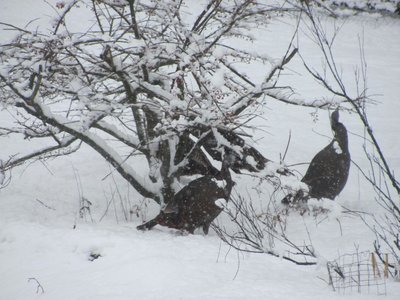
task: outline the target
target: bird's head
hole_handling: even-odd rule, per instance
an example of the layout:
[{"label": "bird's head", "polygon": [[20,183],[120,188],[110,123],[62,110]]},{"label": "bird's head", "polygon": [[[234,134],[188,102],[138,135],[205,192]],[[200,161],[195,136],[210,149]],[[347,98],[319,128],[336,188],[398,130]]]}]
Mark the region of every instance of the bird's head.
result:
[{"label": "bird's head", "polygon": [[339,109],[336,109],[331,115],[331,127],[334,133],[334,136],[337,141],[340,145],[342,149],[343,150],[347,149],[348,140],[346,127],[340,122],[339,121]]},{"label": "bird's head", "polygon": [[335,129],[340,122],[339,121],[339,109],[336,109],[333,113],[332,111],[331,118],[331,127],[335,132]]}]

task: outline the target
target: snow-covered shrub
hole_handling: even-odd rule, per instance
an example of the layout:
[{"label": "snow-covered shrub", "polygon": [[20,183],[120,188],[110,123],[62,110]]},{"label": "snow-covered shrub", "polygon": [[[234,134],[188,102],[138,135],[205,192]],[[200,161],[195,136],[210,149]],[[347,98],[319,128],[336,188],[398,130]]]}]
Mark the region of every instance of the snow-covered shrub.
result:
[{"label": "snow-covered shrub", "polygon": [[360,13],[376,13],[382,15],[391,15],[393,16],[400,15],[400,0],[315,0],[313,1],[309,1],[309,3],[314,4],[318,7],[322,7],[330,11],[333,15],[340,16],[345,16],[352,15]]},{"label": "snow-covered shrub", "polygon": [[[290,87],[280,87],[277,82],[281,68],[289,62],[298,50],[291,48],[277,61],[266,55],[236,47],[233,41],[252,40],[251,30],[253,26],[265,26],[276,13],[285,9],[275,5],[251,0],[198,2],[194,4],[172,1],[96,1],[74,0],[56,3],[59,14],[54,20],[51,32],[39,29],[29,30],[8,25],[18,33],[12,42],[1,45],[0,94],[0,105],[13,111],[15,118],[14,126],[2,129],[2,135],[21,134],[27,139],[42,139],[45,147],[33,150],[25,156],[15,156],[2,166],[2,170],[8,170],[29,160],[66,155],[77,151],[83,142],[100,154],[141,196],[152,199],[161,204],[167,203],[184,183],[181,179],[187,175],[216,174],[217,170],[208,157],[221,161],[224,150],[229,148],[236,153],[236,161],[232,169],[237,172],[243,169],[253,172],[263,170],[269,161],[254,148],[248,145],[242,136],[250,136],[243,125],[257,114],[257,107],[264,97],[293,103]],[[264,79],[254,83],[242,73],[239,65],[257,62],[267,65]],[[69,16],[75,13],[85,13],[85,19],[78,25],[71,22]],[[281,168],[269,168],[273,177]]]}]

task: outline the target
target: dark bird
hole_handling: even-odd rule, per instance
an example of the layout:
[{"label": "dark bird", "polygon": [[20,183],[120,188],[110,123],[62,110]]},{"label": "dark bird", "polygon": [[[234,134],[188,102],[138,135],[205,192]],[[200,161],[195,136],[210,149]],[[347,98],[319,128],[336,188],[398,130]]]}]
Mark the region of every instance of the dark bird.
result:
[{"label": "dark bird", "polygon": [[287,195],[282,201],[282,203],[287,204],[299,202],[301,200],[305,201],[309,198],[315,198],[319,199],[324,198],[328,198],[332,200],[342,191],[347,181],[350,167],[350,155],[348,147],[348,140],[347,131],[344,125],[339,122],[339,111],[335,110],[331,115],[331,127],[334,134],[333,140],[313,158],[306,173],[301,181],[308,185],[309,190],[307,195],[303,190],[299,190],[295,195],[291,194]]},{"label": "dark bird", "polygon": [[149,230],[158,224],[159,225],[186,231],[190,233],[194,232],[196,228],[202,227],[205,234],[208,234],[209,228],[211,223],[220,213],[223,209],[215,203],[219,199],[229,200],[234,183],[231,177],[229,168],[235,160],[234,154],[225,154],[222,163],[221,171],[216,176],[206,175],[192,181],[178,192],[160,213],[153,219],[137,227],[140,230]]}]

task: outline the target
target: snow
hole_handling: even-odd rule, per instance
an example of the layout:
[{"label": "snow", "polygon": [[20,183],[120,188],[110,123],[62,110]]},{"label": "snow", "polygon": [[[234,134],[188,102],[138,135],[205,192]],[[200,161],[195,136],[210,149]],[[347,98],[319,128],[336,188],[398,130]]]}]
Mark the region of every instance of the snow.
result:
[{"label": "snow", "polygon": [[[288,233],[301,242],[310,238],[319,255],[318,266],[299,266],[266,254],[239,253],[222,243],[213,231],[208,235],[182,235],[173,230],[157,227],[147,232],[138,232],[135,227],[158,213],[159,206],[138,196],[123,179],[119,178],[102,158],[87,147],[83,145],[81,150],[67,157],[19,167],[12,172],[10,185],[0,190],[0,299],[67,299],[116,299],[297,299],[350,299],[378,299],[373,291],[343,295],[332,291],[325,281],[327,277],[325,263],[341,254],[359,249],[371,250],[374,237],[361,219],[343,212],[343,206],[372,213],[379,209],[370,188],[353,164],[346,187],[336,200],[311,201],[309,205],[329,209],[331,213],[314,217],[310,215],[293,215],[288,224]],[[363,36],[368,67],[368,85],[371,93],[377,96],[379,103],[369,108],[372,125],[390,164],[398,176],[400,165],[399,115],[400,111],[399,93],[400,63],[398,56],[400,45],[400,20],[362,16],[347,20],[339,36],[335,52],[349,81],[353,80],[352,66],[359,58],[357,37]],[[303,109],[268,100],[265,109],[267,120],[259,119],[252,123],[260,129],[255,134],[255,147],[269,158],[278,161],[285,148],[290,130],[291,142],[285,161],[288,165],[307,162],[330,141],[332,135],[329,123],[329,112]],[[51,18],[52,8],[36,0],[15,1],[2,0],[0,4],[0,21],[24,26],[31,19],[41,16],[33,25]],[[260,41],[254,44],[254,51],[262,50],[272,57],[280,57],[285,50],[295,22],[291,19],[268,28],[268,32],[253,33]],[[362,149],[363,133],[356,116],[342,113],[341,120],[348,128],[350,152],[354,161],[366,166]],[[6,161],[10,154],[43,147],[40,141],[27,141],[15,137],[0,137],[0,159]],[[247,176],[234,175],[237,183],[234,189],[254,196],[261,192],[261,200],[267,201],[271,195]],[[295,81],[292,75],[283,80],[294,85],[300,93],[309,96],[310,101],[321,96],[306,74]],[[321,59],[312,42],[303,39],[299,48],[309,61],[317,66]],[[387,296],[379,299],[399,300],[400,283],[389,279],[387,283]],[[84,197],[91,202],[89,222],[79,217],[80,203]],[[288,68],[295,74],[302,74],[300,60],[295,58]],[[0,127],[13,121],[7,111],[0,111]],[[138,160],[134,170],[128,169],[131,174],[139,175],[146,164]],[[263,74],[251,64],[245,72],[255,78]],[[13,33],[1,29],[1,40],[11,38]],[[295,167],[303,175],[306,164]],[[0,182],[9,176],[7,172],[0,175]],[[90,261],[90,254],[100,254],[98,258]],[[102,144],[95,136],[91,136],[98,144]],[[227,222],[222,215],[218,220]]]},{"label": "snow", "polygon": [[227,203],[226,199],[224,198],[219,198],[221,199],[217,199],[215,202],[215,203],[218,207],[222,208],[226,207]]},{"label": "snow", "polygon": [[338,154],[342,154],[343,152],[338,142],[336,141],[333,143],[333,147],[336,153]]}]

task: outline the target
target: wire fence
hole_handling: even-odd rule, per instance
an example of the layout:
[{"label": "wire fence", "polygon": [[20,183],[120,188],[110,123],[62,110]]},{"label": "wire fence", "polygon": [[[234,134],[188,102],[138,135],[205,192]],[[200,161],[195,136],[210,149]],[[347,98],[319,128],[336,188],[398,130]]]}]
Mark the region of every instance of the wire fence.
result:
[{"label": "wire fence", "polygon": [[327,263],[330,284],[334,290],[342,294],[349,294],[355,292],[382,295],[386,295],[386,280],[388,276],[388,255],[385,255],[385,261],[383,262],[377,260],[375,254],[368,251],[362,252],[356,252],[356,253],[340,255],[336,260]]}]

